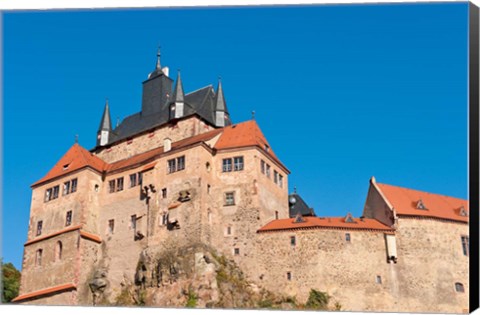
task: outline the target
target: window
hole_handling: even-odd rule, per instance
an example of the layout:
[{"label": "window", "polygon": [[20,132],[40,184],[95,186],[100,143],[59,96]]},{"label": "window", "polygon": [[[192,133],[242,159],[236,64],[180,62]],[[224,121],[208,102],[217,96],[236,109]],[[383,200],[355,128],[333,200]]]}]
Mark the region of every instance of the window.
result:
[{"label": "window", "polygon": [[37,222],[37,226],[36,235],[37,236],[41,235],[42,231],[43,221],[41,221],[41,220]]},{"label": "window", "polygon": [[136,173],[134,174],[130,174],[130,188],[137,186],[137,175]]},{"label": "window", "polygon": [[117,178],[117,191],[122,191],[123,189],[123,184],[124,182],[123,177],[119,177],[121,178]]},{"label": "window", "polygon": [[463,293],[465,292],[464,285],[461,283],[457,282],[456,284],[455,282],[455,288],[456,292]]},{"label": "window", "polygon": [[278,184],[278,173],[275,169],[274,171],[274,183],[277,184]]},{"label": "window", "polygon": [[167,161],[167,166],[168,170],[167,171],[168,173],[172,173],[177,171],[184,170],[185,168],[185,156],[182,156],[175,159],[171,159]]},{"label": "window", "polygon": [[283,176],[279,174],[278,181],[278,183],[279,187],[283,188]]},{"label": "window", "polygon": [[70,193],[70,181],[66,182],[65,182],[63,186],[63,195],[65,195]]},{"label": "window", "polygon": [[381,276],[377,275],[376,278],[376,283],[378,284],[382,284],[382,280]]},{"label": "window", "polygon": [[275,219],[278,220],[279,215],[278,211],[275,211]]},{"label": "window", "polygon": [[291,236],[290,239],[290,245],[293,247],[297,246],[296,245],[296,238],[295,236]]},{"label": "window", "polygon": [[287,272],[287,280],[290,281],[291,281],[292,277],[291,272]]},{"label": "window", "polygon": [[232,230],[231,226],[228,226],[227,229],[227,233],[225,234],[230,235],[232,234]]},{"label": "window", "polygon": [[35,260],[36,266],[41,266],[42,262],[42,261],[43,250],[42,249],[38,249],[36,252],[36,262]]},{"label": "window", "polygon": [[134,235],[136,233],[136,229],[137,217],[136,215],[132,215],[131,218],[131,229],[135,230],[134,231]]},{"label": "window", "polygon": [[172,160],[168,160],[168,173],[172,173],[176,171],[176,160],[174,159],[170,159]]},{"label": "window", "polygon": [[68,195],[68,194],[76,192],[77,188],[77,179],[73,179],[70,181],[68,181],[63,184],[63,195]]},{"label": "window", "polygon": [[45,193],[45,202],[58,198],[59,194],[59,185],[55,186],[46,190]]},{"label": "window", "polygon": [[143,181],[143,173],[139,172],[141,173],[138,173],[137,177],[138,181],[138,185],[142,185]]},{"label": "window", "polygon": [[265,163],[262,159],[261,161],[261,173],[264,174],[265,174]]},{"label": "window", "polygon": [[469,237],[467,236],[461,236],[461,241],[462,245],[463,253],[465,256],[469,256]]},{"label": "window", "polygon": [[109,234],[113,234],[114,232],[114,220],[112,219],[108,221],[108,232]]},{"label": "window", "polygon": [[168,221],[168,213],[164,213],[162,216],[162,225],[167,225]]},{"label": "window", "polygon": [[167,138],[166,138],[162,141],[164,141],[164,152],[167,152],[171,150],[171,143],[172,143],[171,139]]},{"label": "window", "polygon": [[244,161],[243,156],[239,156],[241,157],[234,157],[234,171],[240,171],[244,169]]},{"label": "window", "polygon": [[234,192],[228,192],[226,193],[225,194],[225,205],[228,206],[235,205],[235,199]]},{"label": "window", "polygon": [[345,236],[346,243],[347,242],[351,242],[351,237],[350,233],[346,233]]},{"label": "window", "polygon": [[55,186],[53,188],[53,194],[52,199],[57,199],[59,195],[59,185]]},{"label": "window", "polygon": [[110,180],[109,183],[109,193],[114,193],[115,191],[115,180]]},{"label": "window", "polygon": [[77,183],[78,183],[77,179],[72,179],[71,184],[71,193],[76,192],[77,190]]},{"label": "window", "polygon": [[238,248],[234,248],[234,255],[238,256],[239,254],[240,256],[240,249]]},{"label": "window", "polygon": [[270,165],[268,164],[266,164],[266,175],[269,179],[270,177]]},{"label": "window", "polygon": [[231,172],[232,170],[232,159],[228,158],[229,159],[223,159],[222,166],[222,171],[225,172]]},{"label": "window", "polygon": [[167,198],[167,188],[163,188],[162,191],[162,198],[165,198],[163,199]]},{"label": "window", "polygon": [[55,261],[60,261],[62,258],[63,245],[61,241],[59,241],[56,243],[55,256]]},{"label": "window", "polygon": [[207,184],[207,194],[210,194],[211,186],[210,184]]},{"label": "window", "polygon": [[184,170],[185,168],[185,156],[182,156],[177,158],[177,171]]},{"label": "window", "polygon": [[65,226],[67,226],[71,225],[72,221],[72,210],[68,210],[70,211],[67,211],[66,215],[66,219]]},{"label": "window", "polygon": [[422,210],[428,210],[424,204],[422,200],[423,199],[419,199],[417,202],[416,207],[417,209]]}]

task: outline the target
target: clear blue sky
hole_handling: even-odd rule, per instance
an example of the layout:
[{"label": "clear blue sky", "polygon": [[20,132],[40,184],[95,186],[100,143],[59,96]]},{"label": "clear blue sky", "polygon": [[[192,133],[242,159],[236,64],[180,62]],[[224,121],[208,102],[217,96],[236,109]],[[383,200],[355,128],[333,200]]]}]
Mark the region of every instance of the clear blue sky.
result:
[{"label": "clear blue sky", "polygon": [[289,191],[295,186],[303,198],[321,216],[361,215],[371,175],[380,182],[463,198],[468,196],[467,139],[467,56],[468,7],[466,3],[442,4],[339,5],[335,6],[216,9],[106,10],[8,13],[4,15],[4,116],[2,257],[20,267],[29,220],[30,184],[43,177],[73,143],[77,133],[81,145],[89,149],[95,145],[96,133],[107,96],[113,119],[122,118],[139,111],[141,106],[141,83],[154,67],[157,44],[162,45],[162,65],[169,66],[173,75],[180,67],[185,90],[192,91],[209,84],[217,85],[217,77],[221,75],[229,111],[235,123],[250,119],[252,110],[256,110],[256,119],[277,155],[291,171]]}]

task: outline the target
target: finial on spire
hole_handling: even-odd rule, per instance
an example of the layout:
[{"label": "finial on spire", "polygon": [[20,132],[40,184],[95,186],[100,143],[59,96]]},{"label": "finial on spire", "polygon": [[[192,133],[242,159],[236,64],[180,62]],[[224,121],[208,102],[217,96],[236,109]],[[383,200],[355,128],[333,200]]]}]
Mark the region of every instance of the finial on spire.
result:
[{"label": "finial on spire", "polygon": [[78,144],[78,139],[79,137],[77,133],[75,136],[75,144]]},{"label": "finial on spire", "polygon": [[157,58],[156,69],[161,69],[160,56],[161,56],[160,47],[161,49],[160,45],[158,45],[157,52]]},{"label": "finial on spire", "polygon": [[252,120],[255,120],[255,112],[253,109],[252,114]]},{"label": "finial on spire", "polygon": [[294,186],[294,191],[295,195],[297,192],[297,188],[298,187]]}]

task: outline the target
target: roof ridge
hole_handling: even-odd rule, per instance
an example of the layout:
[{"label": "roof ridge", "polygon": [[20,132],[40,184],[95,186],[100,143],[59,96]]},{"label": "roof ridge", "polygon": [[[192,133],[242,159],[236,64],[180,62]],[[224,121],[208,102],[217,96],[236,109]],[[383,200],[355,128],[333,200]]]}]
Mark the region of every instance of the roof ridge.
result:
[{"label": "roof ridge", "polygon": [[430,192],[422,190],[405,187],[396,185],[387,184],[383,183],[378,183],[376,184],[388,186],[401,189],[406,190],[412,191],[419,192],[426,194],[439,196],[449,198],[460,199],[458,200],[468,201],[468,199],[461,198],[447,195],[443,194]]}]

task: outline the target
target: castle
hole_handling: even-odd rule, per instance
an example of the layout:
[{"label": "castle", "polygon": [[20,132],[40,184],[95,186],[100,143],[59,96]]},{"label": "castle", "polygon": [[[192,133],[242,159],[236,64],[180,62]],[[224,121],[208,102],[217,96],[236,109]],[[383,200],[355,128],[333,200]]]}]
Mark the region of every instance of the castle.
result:
[{"label": "castle", "polygon": [[184,93],[180,71],[175,81],[170,78],[168,68],[161,68],[159,52],[156,66],[143,83],[142,109],[113,128],[107,101],[98,131],[96,147],[89,151],[75,143],[45,176],[33,184],[28,238],[24,248],[20,294],[14,301],[25,304],[70,305],[90,305],[94,303],[90,285],[97,269],[107,270],[108,287],[113,296],[124,280],[135,278],[139,256],[146,248],[174,240],[176,246],[195,243],[207,244],[235,262],[250,280],[269,290],[305,300],[311,287],[327,292],[337,300],[345,310],[404,312],[468,312],[469,204],[466,200],[378,183],[372,176],[362,217],[317,217],[298,194],[288,192],[288,169],[275,154],[255,120],[234,124],[231,120],[220,80],[216,89],[210,85],[190,93]]}]

